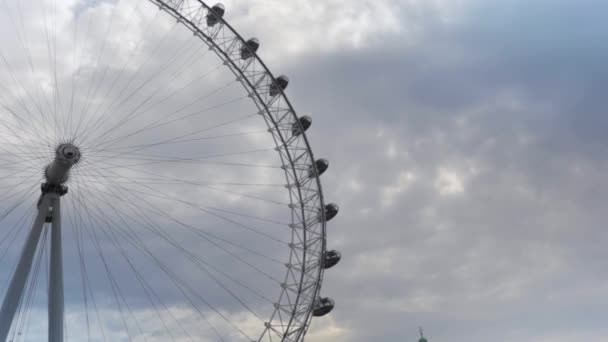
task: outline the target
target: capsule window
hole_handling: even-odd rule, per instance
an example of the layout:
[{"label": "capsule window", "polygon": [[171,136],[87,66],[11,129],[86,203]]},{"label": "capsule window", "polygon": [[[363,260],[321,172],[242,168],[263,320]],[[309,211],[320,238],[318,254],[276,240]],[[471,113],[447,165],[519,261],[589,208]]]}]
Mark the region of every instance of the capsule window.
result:
[{"label": "capsule window", "polygon": [[286,76],[282,75],[277,78],[276,79],[269,87],[269,95],[272,97],[278,96],[280,92],[285,90],[287,87],[289,83],[289,78]]},{"label": "capsule window", "polygon": [[217,24],[223,16],[225,13],[225,6],[220,3],[213,5],[212,7],[207,15],[207,25],[211,27]]}]

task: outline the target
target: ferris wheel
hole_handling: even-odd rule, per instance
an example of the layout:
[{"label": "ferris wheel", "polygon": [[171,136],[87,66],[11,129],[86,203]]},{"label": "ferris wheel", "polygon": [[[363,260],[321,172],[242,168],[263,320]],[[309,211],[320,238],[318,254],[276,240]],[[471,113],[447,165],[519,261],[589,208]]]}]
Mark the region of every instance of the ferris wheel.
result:
[{"label": "ferris wheel", "polygon": [[53,342],[72,341],[303,341],[312,319],[332,312],[334,301],[320,294],[324,271],[338,264],[342,254],[326,247],[326,224],[338,214],[338,205],[324,201],[320,178],[329,168],[327,159],[315,159],[306,133],[313,123],[309,115],[298,115],[285,94],[290,80],[285,76],[275,76],[257,54],[263,45],[257,38],[244,38],[225,20],[225,6],[196,0],[128,0],[106,1],[42,0],[30,2],[4,0],[0,5],[7,26],[0,34],[4,47],[0,49],[0,186],[3,190],[0,212],[0,341],[48,340]]}]

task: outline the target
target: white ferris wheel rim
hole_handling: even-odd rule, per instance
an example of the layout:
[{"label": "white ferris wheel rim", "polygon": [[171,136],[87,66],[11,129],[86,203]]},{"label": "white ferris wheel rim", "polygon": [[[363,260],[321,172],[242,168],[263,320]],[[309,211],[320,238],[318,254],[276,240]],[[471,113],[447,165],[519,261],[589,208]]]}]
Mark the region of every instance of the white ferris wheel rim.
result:
[{"label": "white ferris wheel rim", "polygon": [[[274,149],[279,155],[289,197],[291,240],[288,245],[290,250],[289,257],[284,264],[286,270],[278,297],[274,304],[274,308],[255,341],[303,341],[311,321],[320,295],[325,267],[326,247],[326,222],[332,217],[326,217],[326,206],[324,202],[319,170],[306,134],[306,128],[284,92],[285,86],[278,86],[282,79],[274,76],[255,50],[249,49],[251,55],[247,58],[239,58],[239,51],[249,43],[224,19],[223,12],[217,16],[212,7],[200,0],[148,0],[166,15],[173,17],[178,23],[189,30],[212,51],[234,75],[256,107],[258,116],[263,119],[274,142]],[[59,184],[68,180],[68,171],[52,163],[48,168],[47,180],[56,179]],[[57,149],[67,146],[80,154],[77,146],[72,146],[72,141],[64,141]],[[207,22],[211,16],[215,22],[212,26]]]},{"label": "white ferris wheel rim", "polygon": [[[294,160],[302,157],[293,157],[289,147],[288,138],[282,137],[280,123],[273,120],[273,113],[278,112],[282,115],[289,115],[294,122],[299,118],[282,89],[279,95],[285,102],[284,108],[272,108],[272,103],[277,103],[276,98],[270,104],[264,101],[264,95],[260,91],[261,86],[256,86],[256,78],[246,74],[253,63],[248,63],[244,69],[231,57],[246,41],[223,17],[219,17],[220,27],[210,27],[202,25],[212,7],[200,0],[149,0],[171,15],[186,26],[216,53],[239,79],[264,116],[275,141],[277,151],[286,151],[286,158],[281,154],[281,159],[288,183],[295,185],[288,190],[296,189],[294,196],[290,196],[292,210],[300,210],[302,217],[306,217],[306,207],[316,209],[324,207],[324,203],[321,182],[318,174],[314,174],[315,193],[305,198],[300,190],[305,186],[298,176],[297,168],[314,162],[314,156],[305,132],[300,135],[307,149],[300,155],[305,155],[304,162],[299,165]],[[275,333],[284,341],[299,341],[303,339],[309,326],[315,301],[320,293],[324,271],[322,261],[326,248],[326,226],[325,213],[321,210],[322,218],[316,222],[320,227],[320,238],[308,229],[313,225],[304,221],[291,223],[302,226],[302,241],[295,241],[295,233],[291,244],[301,243],[303,252],[302,265],[306,265],[306,257],[316,258],[314,270],[301,266],[300,282],[294,304],[288,304],[287,312],[291,313],[287,326],[282,322],[273,322],[279,310],[286,310],[280,299],[289,292],[289,285],[283,287],[273,314],[259,340],[260,342],[267,333]],[[276,82],[276,79],[257,53],[253,52],[254,63],[258,63],[263,69],[263,75],[269,78],[268,85]],[[314,285],[310,294],[303,294],[301,289],[307,285],[306,278],[312,278]],[[289,280],[289,272],[298,268],[293,262],[293,251],[287,264],[288,271],[284,279]],[[306,255],[312,244],[321,244],[317,255]],[[310,206],[310,198],[316,198],[317,202]],[[201,11],[191,11],[197,5]],[[186,15],[182,14],[183,10],[188,10]],[[305,310],[297,309],[304,305]]]}]

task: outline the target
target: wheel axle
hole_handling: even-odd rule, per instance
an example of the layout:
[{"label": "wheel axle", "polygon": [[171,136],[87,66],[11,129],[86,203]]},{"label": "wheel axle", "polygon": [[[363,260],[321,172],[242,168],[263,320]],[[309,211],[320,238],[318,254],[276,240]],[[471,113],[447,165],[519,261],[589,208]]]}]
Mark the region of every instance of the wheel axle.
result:
[{"label": "wheel axle", "polygon": [[48,184],[55,185],[60,185],[68,181],[70,169],[79,162],[81,155],[79,148],[71,143],[65,143],[58,146],[55,153],[55,158],[53,162],[45,168],[44,175]]}]

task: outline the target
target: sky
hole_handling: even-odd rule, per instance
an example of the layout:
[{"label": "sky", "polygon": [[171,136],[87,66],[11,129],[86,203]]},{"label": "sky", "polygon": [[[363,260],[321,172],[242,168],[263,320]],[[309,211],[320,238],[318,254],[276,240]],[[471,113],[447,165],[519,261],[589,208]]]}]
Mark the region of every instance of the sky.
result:
[{"label": "sky", "polygon": [[[313,125],[307,134],[316,157],[328,158],[331,168],[321,177],[325,199],[340,204],[340,214],[328,224],[327,247],[342,251],[343,261],[325,273],[321,295],[333,298],[337,305],[330,315],[313,319],[306,342],[417,341],[420,325],[429,341],[517,342],[608,341],[608,330],[602,319],[608,296],[605,219],[608,161],[605,155],[607,123],[603,104],[608,75],[606,67],[608,27],[604,18],[608,3],[598,0],[344,0],[310,1],[226,0],[226,19],[245,37],[255,36],[262,42],[259,54],[275,75],[286,74],[291,79],[286,93],[298,113],[312,116]],[[110,1],[59,1],[59,63],[66,76],[81,69],[83,90],[104,74],[94,73],[100,37],[112,36],[102,60],[112,61],[106,86],[115,74],[135,75],[145,82],[188,37],[171,29],[175,20],[161,19],[154,27],[128,16],[131,1],[113,18]],[[219,203],[243,214],[288,220],[288,213],[270,205],[248,201],[242,194],[284,200],[284,188],[219,194],[190,187],[187,191],[156,183],[163,191],[188,200],[199,199],[207,206]],[[230,167],[201,169],[191,165],[172,170],[167,166],[131,170],[115,168],[124,181],[151,171],[178,178],[237,180],[261,183],[281,181],[273,170],[244,170]],[[17,75],[24,75],[32,88],[52,95],[53,81],[49,73],[31,73],[15,39],[4,38],[4,53]],[[169,286],[169,279],[152,284],[186,329],[198,326],[196,315]],[[164,107],[150,106],[149,118],[162,118],[166,111],[232,78],[228,72],[202,80]],[[229,153],[268,147],[269,139],[244,135],[224,144],[207,143],[203,154]],[[266,296],[279,291],[247,273],[248,269],[211,250],[200,252],[218,266],[245,278]],[[155,329],[155,310],[126,279],[122,288],[144,328]],[[108,335],[123,341],[117,310],[111,304],[111,286],[96,287]],[[177,39],[158,50],[145,43],[139,59],[152,58],[140,69],[120,68],[140,37],[156,42],[168,32]],[[186,280],[199,285],[197,274],[183,265],[173,249],[156,243],[152,234],[141,237]],[[193,224],[218,222],[179,203],[155,198],[152,203]],[[255,330],[254,324],[220,289],[207,291],[238,325]],[[258,237],[230,232],[229,238],[275,257],[285,258],[285,251]],[[239,101],[198,122],[193,118],[188,125],[220,125],[229,113],[253,113],[249,104]],[[74,340],[85,340],[82,307],[74,304],[67,320]],[[68,32],[72,19],[85,24],[93,18],[87,43],[75,44]],[[92,244],[86,253],[93,282],[103,284],[103,267]],[[204,109],[243,94],[231,87],[193,106]],[[82,302],[78,271],[66,281],[68,302]],[[114,184],[88,185],[95,175],[83,166],[83,182],[73,184],[75,194]],[[215,56],[205,55],[185,73],[213,70],[219,63]],[[274,150],[224,161],[256,163],[273,161]],[[136,144],[189,128],[178,125],[128,141]],[[264,127],[247,121],[215,134],[258,131]],[[164,221],[175,240],[196,251],[196,243]],[[40,10],[26,11],[30,29],[40,33]],[[44,44],[37,46],[31,36],[36,66],[48,59]],[[143,117],[109,132],[118,136],[146,122]],[[99,154],[89,145],[91,164],[117,155]],[[44,340],[44,325],[32,325],[32,340]],[[66,254],[76,271],[77,250],[66,247]],[[88,42],[81,68],[71,62]],[[185,156],[201,152],[183,149],[161,151]],[[261,260],[248,259],[277,273],[282,271]],[[142,9],[145,18],[157,17],[154,7]],[[124,262],[114,272],[119,277],[129,272]],[[124,190],[152,192],[126,183]],[[101,207],[108,209],[113,203],[101,197]],[[12,82],[6,93],[22,92]],[[113,31],[103,30],[110,19],[115,23]],[[68,80],[57,88],[68,95]],[[43,305],[32,310],[43,319]],[[210,315],[210,319],[224,329],[220,318]],[[35,128],[27,141],[38,142]],[[155,271],[142,265],[141,274]],[[109,117],[106,128],[118,122]],[[136,198],[121,192],[127,202]],[[107,258],[121,263],[117,254]],[[7,136],[4,143],[19,142]],[[17,246],[8,253],[16,258]],[[77,210],[77,201],[66,206]]]},{"label": "sky", "polygon": [[601,318],[606,302],[605,222],[606,121],[602,94],[608,80],[605,67],[607,29],[602,18],[607,4],[601,1],[504,1],[337,1],[314,5],[319,14],[297,21],[301,1],[285,6],[281,33],[272,34],[292,43],[285,48],[287,60],[281,62],[295,82],[289,93],[296,106],[310,111],[319,124],[309,133],[315,150],[332,160],[332,169],[324,179],[324,192],[341,203],[342,214],[329,226],[328,244],[343,251],[343,262],[327,274],[322,291],[336,300],[336,309],[328,319],[314,320],[309,338],[314,341],[416,341],[416,326],[424,326],[430,341],[606,341],[608,334]]}]

